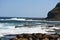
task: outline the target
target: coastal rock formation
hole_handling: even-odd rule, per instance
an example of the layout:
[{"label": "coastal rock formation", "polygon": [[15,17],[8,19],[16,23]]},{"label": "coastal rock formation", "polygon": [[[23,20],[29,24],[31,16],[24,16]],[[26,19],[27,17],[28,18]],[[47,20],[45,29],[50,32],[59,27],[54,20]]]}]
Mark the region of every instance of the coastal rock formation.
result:
[{"label": "coastal rock formation", "polygon": [[50,34],[50,35],[38,33],[35,33],[31,34],[22,34],[16,35],[16,38],[9,39],[12,40],[60,40],[60,34]]},{"label": "coastal rock formation", "polygon": [[47,19],[53,19],[60,20],[60,1],[56,6],[55,8],[48,12]]}]

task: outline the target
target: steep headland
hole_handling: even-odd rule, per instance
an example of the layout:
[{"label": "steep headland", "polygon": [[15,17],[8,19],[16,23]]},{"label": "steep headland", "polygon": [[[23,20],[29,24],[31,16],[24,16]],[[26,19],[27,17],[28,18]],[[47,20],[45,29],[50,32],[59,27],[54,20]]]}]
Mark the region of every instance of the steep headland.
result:
[{"label": "steep headland", "polygon": [[60,1],[56,6],[56,7],[52,9],[52,10],[48,12],[47,16],[47,20],[52,20],[57,21],[55,20],[59,21],[58,20],[60,21]]}]

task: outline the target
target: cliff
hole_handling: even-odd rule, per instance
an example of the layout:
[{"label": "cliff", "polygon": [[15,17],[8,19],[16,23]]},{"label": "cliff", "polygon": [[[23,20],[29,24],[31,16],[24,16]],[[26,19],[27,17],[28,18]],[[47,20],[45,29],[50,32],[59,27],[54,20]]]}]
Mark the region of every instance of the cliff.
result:
[{"label": "cliff", "polygon": [[55,8],[54,8],[50,11],[49,11],[47,15],[47,19],[54,20],[60,20],[60,3],[58,3]]}]

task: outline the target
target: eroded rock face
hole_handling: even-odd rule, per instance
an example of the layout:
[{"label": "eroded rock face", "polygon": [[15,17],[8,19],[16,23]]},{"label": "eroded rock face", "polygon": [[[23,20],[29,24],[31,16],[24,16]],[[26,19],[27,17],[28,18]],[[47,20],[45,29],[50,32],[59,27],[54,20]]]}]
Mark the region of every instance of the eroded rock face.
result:
[{"label": "eroded rock face", "polygon": [[56,7],[52,9],[52,10],[48,12],[47,18],[49,19],[53,18],[56,19],[60,19],[60,1],[56,6]]}]

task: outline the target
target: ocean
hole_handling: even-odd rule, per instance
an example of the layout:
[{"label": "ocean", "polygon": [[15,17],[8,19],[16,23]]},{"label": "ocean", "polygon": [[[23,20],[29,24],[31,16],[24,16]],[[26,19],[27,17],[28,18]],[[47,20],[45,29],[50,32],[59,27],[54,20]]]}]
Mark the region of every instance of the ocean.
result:
[{"label": "ocean", "polygon": [[[60,21],[52,21],[40,20],[32,20],[31,18],[29,19],[30,18],[17,17],[0,17],[0,37],[3,37],[4,35],[13,34],[17,34],[28,33],[32,34],[30,33],[49,33],[45,31],[47,30],[42,28],[45,27],[44,28],[46,27],[42,24],[45,24],[45,25],[48,24],[59,24],[60,26]],[[28,26],[27,27],[23,26],[24,25],[35,25],[33,26],[32,27]],[[19,25],[22,25],[22,26],[23,27],[17,27],[17,28],[15,27]],[[39,25],[35,26],[37,24]],[[42,25],[44,26],[42,27],[41,25]],[[57,28],[57,27],[56,26],[56,28]]]}]

